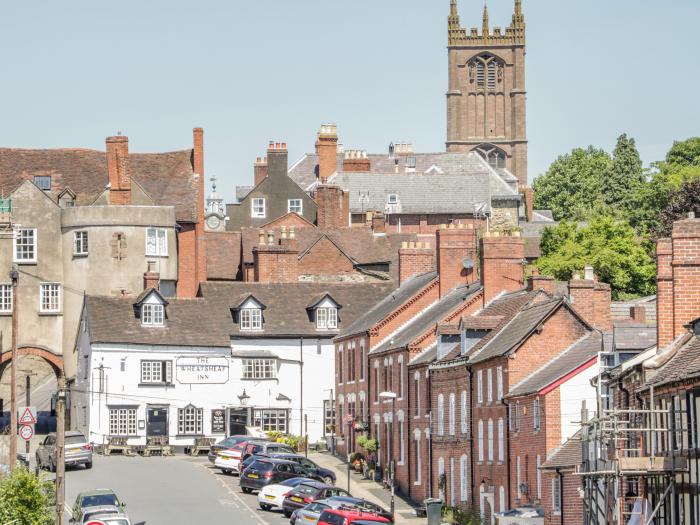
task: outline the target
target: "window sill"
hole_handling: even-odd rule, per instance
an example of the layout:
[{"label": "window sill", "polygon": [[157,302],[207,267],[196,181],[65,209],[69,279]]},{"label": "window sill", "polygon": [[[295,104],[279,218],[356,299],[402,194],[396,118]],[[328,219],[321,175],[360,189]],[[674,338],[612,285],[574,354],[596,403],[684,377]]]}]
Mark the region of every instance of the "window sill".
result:
[{"label": "window sill", "polygon": [[276,378],[240,378],[242,382],[243,381],[278,381],[278,378],[274,377]]},{"label": "window sill", "polygon": [[63,312],[62,311],[50,312],[52,311],[43,312],[41,311],[37,314],[41,317],[58,317],[63,316]]},{"label": "window sill", "polygon": [[150,383],[140,383],[139,382],[138,387],[171,387],[176,385],[173,383],[168,383],[162,382],[158,383],[156,382],[152,382]]},{"label": "window sill", "polygon": [[19,265],[25,266],[34,265],[34,266],[38,264],[38,260],[14,260],[13,263]]},{"label": "window sill", "polygon": [[145,257],[154,258],[168,258],[169,256],[169,254],[151,254],[147,253],[146,252]]},{"label": "window sill", "polygon": [[423,483],[420,481],[414,481],[414,486],[419,486]]},{"label": "window sill", "polygon": [[5,316],[12,316],[12,311],[0,311],[0,317]]},{"label": "window sill", "polygon": [[72,255],[74,259],[79,258],[86,258],[88,257],[88,253],[73,253]]}]

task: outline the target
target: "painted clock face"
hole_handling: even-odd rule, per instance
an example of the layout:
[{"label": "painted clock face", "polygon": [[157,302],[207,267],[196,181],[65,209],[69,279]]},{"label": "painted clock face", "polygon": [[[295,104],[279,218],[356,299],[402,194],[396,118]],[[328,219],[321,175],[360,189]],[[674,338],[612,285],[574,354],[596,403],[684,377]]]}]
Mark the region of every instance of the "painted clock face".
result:
[{"label": "painted clock face", "polygon": [[220,224],[220,220],[218,217],[214,216],[210,216],[207,220],[207,226],[211,229],[216,229],[218,228]]}]

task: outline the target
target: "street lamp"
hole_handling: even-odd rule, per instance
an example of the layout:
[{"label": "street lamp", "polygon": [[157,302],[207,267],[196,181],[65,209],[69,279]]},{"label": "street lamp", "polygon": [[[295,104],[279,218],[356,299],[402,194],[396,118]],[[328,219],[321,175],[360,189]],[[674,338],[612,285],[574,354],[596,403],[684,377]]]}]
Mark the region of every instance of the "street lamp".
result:
[{"label": "street lamp", "polygon": [[392,414],[391,433],[388,440],[390,456],[389,463],[390,475],[391,491],[390,512],[393,520],[395,509],[395,464],[393,456],[394,454],[393,440],[394,434],[394,424],[393,419],[395,416],[395,405],[397,396],[396,392],[387,391],[379,393],[379,398],[384,399],[391,399],[392,403]]},{"label": "street lamp", "polygon": [[246,406],[248,401],[250,398],[249,394],[248,396],[247,394],[245,389],[244,389],[242,394],[238,396],[241,406]]}]

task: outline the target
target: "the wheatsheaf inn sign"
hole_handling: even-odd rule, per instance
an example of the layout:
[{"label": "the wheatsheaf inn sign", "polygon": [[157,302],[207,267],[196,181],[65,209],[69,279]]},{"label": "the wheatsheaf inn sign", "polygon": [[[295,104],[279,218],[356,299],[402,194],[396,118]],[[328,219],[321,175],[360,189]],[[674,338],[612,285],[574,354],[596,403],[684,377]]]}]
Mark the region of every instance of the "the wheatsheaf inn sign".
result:
[{"label": "the wheatsheaf inn sign", "polygon": [[181,357],[176,360],[176,377],[178,382],[182,384],[220,384],[227,383],[229,379],[229,363],[227,358],[223,357]]}]

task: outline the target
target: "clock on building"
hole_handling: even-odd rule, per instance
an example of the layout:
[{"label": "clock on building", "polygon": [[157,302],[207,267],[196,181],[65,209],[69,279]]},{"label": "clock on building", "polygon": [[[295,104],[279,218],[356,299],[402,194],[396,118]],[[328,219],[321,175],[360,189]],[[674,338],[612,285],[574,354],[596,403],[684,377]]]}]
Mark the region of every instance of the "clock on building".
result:
[{"label": "clock on building", "polygon": [[218,229],[221,223],[221,221],[219,217],[215,215],[211,215],[206,219],[206,223],[209,229],[214,230]]}]

